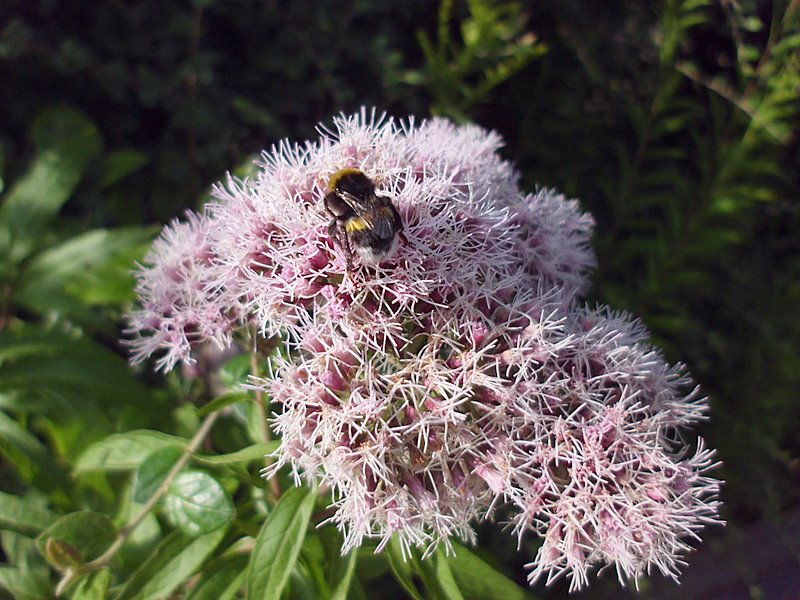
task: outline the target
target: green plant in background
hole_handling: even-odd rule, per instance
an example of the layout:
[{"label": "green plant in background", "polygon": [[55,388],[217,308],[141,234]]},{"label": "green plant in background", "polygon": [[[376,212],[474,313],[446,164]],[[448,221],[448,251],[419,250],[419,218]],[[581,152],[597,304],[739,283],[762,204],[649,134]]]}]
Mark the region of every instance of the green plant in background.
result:
[{"label": "green plant in background", "polygon": [[4,292],[0,309],[0,324],[3,330],[13,326],[14,315],[22,313],[40,320],[52,316],[95,330],[104,327],[110,330],[109,322],[97,319],[97,307],[120,304],[131,298],[129,267],[133,258],[140,255],[153,232],[140,228],[110,229],[94,229],[70,236],[70,229],[80,228],[80,224],[57,223],[59,212],[81,183],[90,167],[94,169],[91,180],[86,182],[81,195],[99,197],[145,163],[147,158],[131,150],[120,150],[101,158],[103,141],[96,127],[79,113],[66,109],[52,109],[41,113],[33,124],[32,135],[36,148],[36,156],[25,175],[8,190],[0,206],[0,276]]},{"label": "green plant in background", "polygon": [[431,112],[464,121],[476,105],[486,100],[493,89],[505,82],[547,51],[547,47],[526,26],[527,17],[520,3],[491,0],[469,0],[467,4],[468,14],[460,22],[460,40],[455,39],[452,32],[456,20],[453,0],[442,0],[439,10],[437,34],[435,41],[423,30],[418,31],[417,36],[425,55],[425,68],[419,71],[410,71],[401,79],[408,83],[425,85],[432,98]]},{"label": "green plant in background", "polygon": [[[157,0],[126,3],[56,0],[44,2],[11,1],[0,4],[0,80],[14,82],[14,93],[0,97],[5,142],[17,147],[35,113],[54,99],[80,107],[94,118],[111,146],[132,146],[148,154],[148,165],[131,176],[104,208],[117,222],[166,222],[192,203],[230,167],[284,137],[302,138],[314,133],[311,125],[339,111],[369,104],[386,107],[403,106],[403,112],[420,113],[427,108],[420,94],[391,78],[388,67],[421,53],[412,31],[435,18],[436,3],[387,3],[374,0],[346,0],[334,3],[319,3],[312,11],[304,1],[274,2],[203,0],[166,4]],[[17,155],[11,154],[7,160],[16,168]]]},{"label": "green plant in background", "polygon": [[[101,196],[143,163],[140,156],[125,149],[103,155],[103,141],[95,125],[77,111],[57,107],[41,113],[31,127],[36,153],[26,172],[7,190],[0,203],[0,399],[0,446],[5,484],[0,503],[3,549],[11,565],[0,570],[1,584],[19,597],[40,596],[48,589],[49,573],[31,538],[57,519],[56,514],[93,506],[111,511],[114,493],[108,483],[94,478],[75,480],[70,468],[87,446],[119,428],[156,422],[159,404],[151,392],[136,379],[122,358],[96,341],[114,334],[120,306],[132,293],[131,261],[141,256],[153,232],[144,228],[94,229],[75,234],[81,225],[58,216],[64,205],[78,189],[80,194]],[[67,561],[71,555],[57,546],[51,551]],[[107,516],[92,513],[95,519],[109,524]]]}]

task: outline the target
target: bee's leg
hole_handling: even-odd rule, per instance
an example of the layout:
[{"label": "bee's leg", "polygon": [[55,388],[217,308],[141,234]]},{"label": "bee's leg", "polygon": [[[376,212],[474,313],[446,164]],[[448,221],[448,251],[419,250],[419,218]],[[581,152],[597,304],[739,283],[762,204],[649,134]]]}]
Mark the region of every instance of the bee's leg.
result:
[{"label": "bee's leg", "polygon": [[353,254],[348,234],[343,229],[341,232],[341,236],[343,240],[343,247],[345,252],[346,262],[346,270],[349,272],[353,270]]},{"label": "bee's leg", "polygon": [[343,227],[343,223],[338,219],[334,218],[328,227],[328,233],[335,243],[342,248],[345,254],[347,272],[348,271],[352,270],[352,250],[350,245],[349,238]]},{"label": "bee's leg", "polygon": [[404,245],[408,245],[409,242],[404,233],[404,228],[401,216],[394,206],[391,207],[393,213],[395,229],[397,233]]},{"label": "bee's leg", "polygon": [[338,219],[334,218],[330,223],[327,229],[328,234],[330,238],[334,240],[336,243],[340,243],[339,240],[339,228]]},{"label": "bee's leg", "polygon": [[[329,192],[324,198],[324,205],[329,214],[336,219],[340,219],[352,211],[348,204],[343,200],[339,196],[336,192]],[[332,223],[331,228],[335,225]]]}]

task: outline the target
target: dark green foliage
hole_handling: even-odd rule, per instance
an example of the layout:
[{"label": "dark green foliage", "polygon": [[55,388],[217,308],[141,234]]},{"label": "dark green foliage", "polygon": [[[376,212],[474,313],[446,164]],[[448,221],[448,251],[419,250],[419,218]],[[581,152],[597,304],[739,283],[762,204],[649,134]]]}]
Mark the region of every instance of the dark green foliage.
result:
[{"label": "dark green foliage", "polygon": [[[420,55],[414,30],[435,18],[436,6],[424,2],[390,3],[353,1],[315,4],[313,10],[303,1],[88,2],[11,0],[0,7],[0,81],[14,81],[14,94],[4,94],[0,101],[0,113],[14,142],[22,138],[31,119],[54,99],[83,107],[97,122],[112,146],[129,145],[145,151],[149,161],[145,171],[133,179],[106,210],[125,220],[133,208],[151,220],[166,221],[199,196],[226,170],[285,136],[303,139],[313,134],[316,123],[341,110],[353,110],[362,105],[394,106],[414,100],[408,90],[391,77],[391,68]],[[417,99],[413,107],[418,113],[425,105]]]},{"label": "dark green foliage", "polygon": [[[374,105],[400,115],[433,112],[499,129],[528,187],[552,186],[581,199],[596,217],[598,266],[590,298],[640,315],[671,360],[684,360],[713,402],[703,433],[718,448],[729,529],[797,506],[800,441],[800,14],[797,2],[576,2],[524,3],[489,0],[389,3],[367,0],[327,3],[201,0],[120,2],[14,0],[0,4],[0,195],[0,542],[6,565],[0,566],[0,597],[49,598],[59,588],[72,598],[234,598],[271,592],[289,598],[525,598],[523,563],[535,556],[536,540],[524,540],[521,552],[496,527],[481,527],[479,548],[404,562],[394,545],[377,557],[368,546],[341,558],[339,534],[331,526],[316,529],[315,495],[296,489],[281,498],[258,474],[276,443],[264,437],[264,399],[242,391],[213,394],[207,381],[133,373],[119,344],[122,311],[133,301],[131,268],[142,257],[155,230],[142,223],[163,222],[202,200],[211,182],[285,135],[301,141],[333,113]],[[227,364],[220,377],[229,389],[255,368],[239,357]],[[619,597],[618,583],[602,580],[585,597]]]}]

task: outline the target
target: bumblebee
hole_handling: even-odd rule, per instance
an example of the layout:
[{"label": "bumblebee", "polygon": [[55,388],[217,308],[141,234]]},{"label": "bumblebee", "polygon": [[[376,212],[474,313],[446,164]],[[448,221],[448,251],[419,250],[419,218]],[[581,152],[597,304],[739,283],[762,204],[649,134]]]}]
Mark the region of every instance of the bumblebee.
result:
[{"label": "bumblebee", "polygon": [[397,245],[398,238],[407,243],[403,230],[403,223],[400,215],[388,197],[378,196],[375,191],[375,183],[360,170],[353,168],[345,168],[334,173],[329,182],[328,192],[324,198],[324,204],[327,211],[333,218],[328,228],[329,235],[345,251],[347,270],[352,268],[353,248],[359,254],[362,264],[376,265],[393,254]]}]

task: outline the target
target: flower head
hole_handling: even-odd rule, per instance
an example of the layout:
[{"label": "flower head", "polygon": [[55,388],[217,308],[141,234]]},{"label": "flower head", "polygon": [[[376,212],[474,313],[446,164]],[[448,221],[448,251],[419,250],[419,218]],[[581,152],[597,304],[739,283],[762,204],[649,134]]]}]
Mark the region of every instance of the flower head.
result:
[{"label": "flower head", "polygon": [[[205,215],[167,229],[138,277],[143,308],[132,316],[137,361],[159,348],[167,352],[159,364],[166,369],[189,357],[193,342],[231,343],[237,328],[254,325],[264,336],[280,336],[287,350],[273,358],[274,375],[259,383],[275,402],[274,428],[283,438],[269,475],[288,465],[299,479],[328,484],[333,491],[333,522],[343,531],[345,551],[371,538],[432,550],[452,537],[473,540],[472,521],[491,516],[501,502],[513,507],[515,533],[540,535],[543,544],[531,566],[531,579],[568,575],[574,588],[585,585],[590,568],[613,563],[622,578],[637,577],[654,567],[674,576],[687,536],[716,518],[717,482],[705,475],[714,454],[701,447],[691,456],[675,435],[705,414],[705,404],[681,366],[670,366],[648,343],[645,327],[628,316],[579,304],[595,259],[589,244],[593,221],[575,202],[548,190],[523,194],[515,170],[497,154],[501,140],[491,132],[442,120],[398,122],[364,112],[339,119],[314,142],[294,146],[284,143],[264,154],[257,177],[220,184]],[[350,263],[342,245],[332,235],[324,200],[330,178],[343,169],[359,169],[398,210],[407,240],[377,265]]]},{"label": "flower head", "polygon": [[214,341],[220,348],[229,346],[240,315],[236,306],[226,301],[224,291],[215,286],[218,268],[215,253],[209,238],[208,219],[188,211],[185,222],[176,221],[164,229],[145,259],[145,265],[139,269],[136,290],[142,306],[130,315],[128,332],[135,337],[130,343],[133,349],[132,362],[137,363],[154,354],[159,354],[155,367],[168,371],[180,361],[190,363],[194,361],[191,355],[192,347],[202,341]]}]

